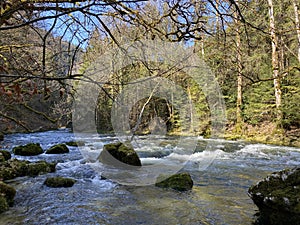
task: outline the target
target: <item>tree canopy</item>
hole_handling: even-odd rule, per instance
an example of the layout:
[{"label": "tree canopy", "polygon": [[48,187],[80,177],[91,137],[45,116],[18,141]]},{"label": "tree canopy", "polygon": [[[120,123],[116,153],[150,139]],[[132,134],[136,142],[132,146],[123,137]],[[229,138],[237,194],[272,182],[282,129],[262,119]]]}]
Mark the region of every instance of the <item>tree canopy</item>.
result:
[{"label": "tree canopy", "polygon": [[[239,135],[251,135],[252,127],[268,124],[275,124],[270,133],[283,129],[285,133],[299,128],[300,122],[298,97],[299,97],[300,30],[299,25],[299,5],[295,0],[273,1],[195,0],[191,1],[183,0],[158,1],[130,0],[118,1],[82,0],[3,0],[0,4],[0,94],[1,101],[0,116],[5,123],[1,129],[6,131],[13,130],[12,125],[31,131],[39,128],[30,125],[20,118],[21,114],[27,111],[39,116],[41,121],[48,121],[66,123],[69,119],[71,99],[77,79],[88,81],[85,71],[97,56],[103,54],[107,49],[117,47],[122,48],[123,44],[145,39],[179,43],[194,48],[197,53],[212,69],[221,87],[226,104],[228,117],[228,130]],[[122,88],[115,85],[126,86],[137,71],[146,74],[150,67],[136,67],[128,68],[116,75],[112,76],[112,80],[103,86],[104,95],[99,97],[99,104],[106,106],[99,109],[99,123],[108,129],[112,127],[108,124],[102,124],[110,118],[111,102]],[[197,130],[201,133],[209,133],[209,112],[205,97],[201,91],[188,76],[179,73],[171,78],[182,86],[197,109],[197,115],[202,119]],[[186,122],[188,118],[178,119],[175,111],[170,110],[170,105],[162,99],[153,98],[152,101],[141,102],[133,109],[137,112],[131,116],[133,124],[144,103],[148,102],[144,117],[152,117],[155,113],[171,123],[167,126],[174,129]],[[158,111],[168,111],[163,115]]]}]

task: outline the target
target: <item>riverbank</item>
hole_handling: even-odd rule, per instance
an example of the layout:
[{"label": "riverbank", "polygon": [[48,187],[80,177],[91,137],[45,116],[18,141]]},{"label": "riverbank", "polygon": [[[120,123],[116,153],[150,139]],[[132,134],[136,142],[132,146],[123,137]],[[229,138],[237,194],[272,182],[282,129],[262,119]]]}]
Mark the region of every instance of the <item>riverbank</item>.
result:
[{"label": "riverbank", "polygon": [[235,127],[231,127],[226,130],[224,137],[227,140],[243,140],[248,142],[257,143],[277,145],[284,146],[296,147],[300,147],[300,128],[294,127],[293,129],[287,130],[277,128],[276,123],[263,123],[259,125],[253,126],[248,124],[244,124],[241,132],[237,132]]},{"label": "riverbank", "polygon": [[[274,145],[293,147],[300,147],[300,128],[294,126],[291,130],[278,129],[275,123],[268,123],[266,122],[259,125],[254,126],[244,123],[240,132],[238,132],[234,126],[228,126],[223,135],[224,140],[238,140],[253,143],[269,144]],[[182,132],[180,130],[168,132],[167,136],[192,136],[197,135],[204,136],[204,138],[210,138],[210,132],[208,131],[202,132],[197,134],[189,132]],[[43,128],[36,130],[31,133],[39,132],[54,131],[60,129],[52,127],[53,128],[43,129]],[[105,134],[114,134],[113,131],[102,131],[98,133]],[[5,134],[2,138],[7,134],[22,133],[29,133],[27,132],[10,132]],[[146,132],[144,133],[140,133],[137,135],[146,135],[150,132]],[[4,139],[0,139],[0,141]]]}]

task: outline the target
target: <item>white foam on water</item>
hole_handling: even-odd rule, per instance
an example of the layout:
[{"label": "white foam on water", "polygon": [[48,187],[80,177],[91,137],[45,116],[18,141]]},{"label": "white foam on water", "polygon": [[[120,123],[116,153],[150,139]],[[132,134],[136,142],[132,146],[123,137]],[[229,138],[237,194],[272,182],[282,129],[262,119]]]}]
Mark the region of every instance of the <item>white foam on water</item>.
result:
[{"label": "white foam on water", "polygon": [[80,146],[80,151],[82,155],[86,161],[95,162],[99,156],[103,148],[98,148],[87,146],[82,146],[81,148]]},{"label": "white foam on water", "polygon": [[101,176],[99,177],[98,175],[96,176],[91,180],[93,184],[97,186],[97,188],[102,189],[100,190],[106,191],[110,190],[116,187],[117,184],[108,180],[105,180],[101,178]]},{"label": "white foam on water", "polygon": [[80,166],[82,164],[82,160],[77,160],[73,161],[69,161],[61,163],[59,163],[56,165],[56,169],[58,170],[71,169],[75,167]]}]

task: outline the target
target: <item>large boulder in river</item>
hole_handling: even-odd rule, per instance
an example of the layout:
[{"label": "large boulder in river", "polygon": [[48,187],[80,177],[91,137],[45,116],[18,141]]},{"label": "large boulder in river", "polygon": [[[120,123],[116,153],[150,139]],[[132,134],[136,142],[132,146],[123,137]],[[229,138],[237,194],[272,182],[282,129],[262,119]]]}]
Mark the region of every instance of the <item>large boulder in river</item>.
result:
[{"label": "large boulder in river", "polygon": [[29,144],[22,146],[18,146],[13,148],[13,153],[16,155],[27,156],[31,156],[38,155],[43,153],[43,149],[41,147],[39,143],[29,143]]},{"label": "large boulder in river", "polygon": [[55,172],[56,163],[49,163],[44,161],[40,161],[32,163],[28,161],[14,159],[10,159],[10,160],[4,162],[0,162],[0,180],[9,180],[13,179],[17,177],[26,176],[35,176],[46,173]]},{"label": "large boulder in river", "polygon": [[256,204],[260,211],[258,221],[259,224],[285,225],[296,224],[300,224],[300,168],[296,168],[292,169],[288,169],[278,172],[273,173],[261,181],[249,188],[248,192],[254,203]]},{"label": "large boulder in river", "polygon": [[48,154],[62,154],[69,153],[69,151],[68,147],[64,144],[59,144],[55,145],[48,149],[45,153]]},{"label": "large boulder in river", "polygon": [[164,176],[159,176],[155,185],[155,186],[165,188],[170,188],[179,191],[187,191],[192,189],[193,185],[193,181],[189,173],[179,173],[181,174],[176,174],[169,177],[165,179]]},{"label": "large boulder in river", "polygon": [[135,166],[142,166],[141,162],[139,157],[133,148],[126,145],[120,142],[116,142],[118,143],[113,143],[104,145],[103,149],[98,159],[101,162],[108,165],[120,167],[121,166],[120,162],[121,162],[128,165]]},{"label": "large boulder in river", "polygon": [[48,186],[49,187],[57,188],[62,187],[72,187],[76,182],[76,180],[70,178],[58,177],[50,177],[45,180],[44,185]]}]

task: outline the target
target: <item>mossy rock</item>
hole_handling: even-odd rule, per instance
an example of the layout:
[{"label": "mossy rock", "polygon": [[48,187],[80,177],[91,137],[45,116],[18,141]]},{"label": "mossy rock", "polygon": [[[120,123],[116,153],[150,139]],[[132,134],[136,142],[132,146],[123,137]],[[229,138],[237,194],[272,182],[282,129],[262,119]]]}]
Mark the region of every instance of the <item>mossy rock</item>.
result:
[{"label": "mossy rock", "polygon": [[48,149],[45,153],[48,154],[62,154],[69,153],[69,151],[68,147],[64,144],[59,144],[55,145]]},{"label": "mossy rock", "polygon": [[41,174],[50,173],[55,172],[55,168],[56,164],[54,163],[48,163],[44,161],[41,161],[37,162],[28,164],[27,173],[28,176],[37,176]]},{"label": "mossy rock", "polygon": [[76,180],[70,178],[58,177],[50,177],[45,180],[44,185],[48,186],[49,187],[57,188],[64,187],[72,187],[76,182]]},{"label": "mossy rock", "polygon": [[0,163],[0,180],[9,180],[13,179],[17,177],[28,176],[35,176],[46,173],[55,172],[55,168],[56,164],[54,163],[48,163],[44,161],[34,162],[36,163],[31,163],[28,161],[14,159],[10,159],[10,160]]},{"label": "mossy rock", "polygon": [[66,142],[66,145],[74,147],[83,146],[85,145],[85,143],[81,141],[69,141],[71,142]]},{"label": "mossy rock", "polygon": [[11,159],[11,153],[5,150],[0,150],[0,155],[2,155],[4,159],[4,161],[8,161],[7,160]]},{"label": "mossy rock", "polygon": [[12,187],[10,185],[6,184],[5,183],[0,181],[0,196],[4,197],[6,200],[9,206],[12,206],[14,201],[15,193],[16,195],[16,190]]},{"label": "mossy rock", "polygon": [[288,169],[276,172],[267,177],[263,180],[249,188],[248,192],[254,203],[256,204],[260,211],[260,216],[259,220],[265,223],[274,224],[295,224],[294,221],[300,221],[300,168],[296,168],[292,169]]},{"label": "mossy rock", "polygon": [[4,180],[8,180],[13,179],[17,177],[24,176],[26,176],[28,165],[29,161],[20,160],[14,159],[10,159],[10,160],[0,163],[0,179]]},{"label": "mossy rock", "polygon": [[8,210],[9,208],[9,206],[7,202],[6,198],[0,195],[0,213],[2,213]]},{"label": "mossy rock", "polygon": [[43,149],[41,147],[39,143],[29,143],[29,144],[22,146],[18,146],[13,148],[13,152],[15,155],[28,156],[33,156],[38,155],[43,153]]},{"label": "mossy rock", "polygon": [[121,162],[128,165],[135,166],[142,166],[141,162],[139,157],[133,148],[126,145],[120,142],[116,143],[113,143],[104,145],[102,152],[100,154],[99,158],[98,158],[100,162],[110,165],[119,167]]},{"label": "mossy rock", "polygon": [[189,173],[179,173],[181,174],[176,174],[169,177],[165,179],[165,177],[161,175],[162,176],[159,176],[155,185],[155,186],[163,188],[170,188],[179,191],[187,191],[192,189],[193,185],[193,181]]}]

